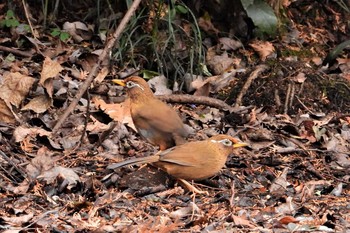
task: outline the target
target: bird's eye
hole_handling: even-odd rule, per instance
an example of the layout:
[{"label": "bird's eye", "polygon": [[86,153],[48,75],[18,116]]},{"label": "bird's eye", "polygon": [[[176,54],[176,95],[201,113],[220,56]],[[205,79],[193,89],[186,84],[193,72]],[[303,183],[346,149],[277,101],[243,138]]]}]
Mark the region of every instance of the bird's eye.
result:
[{"label": "bird's eye", "polygon": [[126,83],[126,87],[130,89],[136,87],[140,88],[143,92],[144,88],[140,85],[134,82],[130,81],[129,81]]},{"label": "bird's eye", "polygon": [[128,88],[131,88],[135,86],[135,83],[131,81],[128,81],[126,84],[127,89]]},{"label": "bird's eye", "polygon": [[232,146],[232,141],[228,139],[224,139],[220,141],[223,145],[228,146]]}]

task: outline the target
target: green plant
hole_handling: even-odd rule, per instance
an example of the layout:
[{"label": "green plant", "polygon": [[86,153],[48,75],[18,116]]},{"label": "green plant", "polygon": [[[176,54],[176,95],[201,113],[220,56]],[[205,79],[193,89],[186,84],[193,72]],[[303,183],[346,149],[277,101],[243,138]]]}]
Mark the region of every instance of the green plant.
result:
[{"label": "green plant", "polygon": [[277,32],[278,20],[272,8],[263,0],[241,0],[242,5],[248,16],[253,22],[255,27],[255,35],[261,38],[270,37],[275,37]]},{"label": "green plant", "polygon": [[345,1],[344,3],[344,0],[337,0],[339,1],[335,1],[342,9],[348,13],[350,13],[350,10],[348,5]]},{"label": "green plant", "polygon": [[205,61],[200,30],[194,15],[188,7],[180,1],[173,0],[168,4],[163,1],[151,2],[135,15],[124,32],[113,54],[114,59],[120,66],[124,67],[130,65],[135,67],[135,68],[158,72],[174,80],[181,76],[181,78],[187,73],[200,73],[202,69],[200,65]]},{"label": "green plant", "polygon": [[3,27],[14,28],[20,25],[19,21],[15,18],[14,12],[12,10],[8,10],[5,16],[5,20],[4,18],[0,23],[0,26]]},{"label": "green plant", "polygon": [[64,42],[68,40],[70,37],[69,33],[63,31],[58,28],[54,28],[54,30],[53,28],[50,34],[55,37],[57,37],[62,41]]}]

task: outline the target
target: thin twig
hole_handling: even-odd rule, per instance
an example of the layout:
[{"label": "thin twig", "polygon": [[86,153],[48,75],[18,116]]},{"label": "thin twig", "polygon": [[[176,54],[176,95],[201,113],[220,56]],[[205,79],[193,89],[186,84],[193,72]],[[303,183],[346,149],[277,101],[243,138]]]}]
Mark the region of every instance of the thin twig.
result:
[{"label": "thin twig", "polygon": [[90,117],[90,92],[87,90],[86,94],[87,98],[86,115],[85,114],[84,128],[83,128],[81,136],[79,141],[76,145],[71,153],[72,153],[78,149],[82,143],[83,143],[87,128]]},{"label": "thin twig", "polygon": [[200,104],[209,106],[217,108],[221,110],[227,110],[230,112],[238,113],[246,110],[252,108],[251,106],[245,107],[233,107],[221,100],[209,97],[203,96],[197,96],[182,94],[178,94],[174,95],[163,95],[157,96],[157,98],[170,103],[175,103],[196,104]]},{"label": "thin twig", "polygon": [[38,39],[36,38],[38,37],[37,33],[33,28],[29,15],[29,12],[28,7],[25,1],[26,0],[22,0],[22,2],[25,14],[30,28],[32,34],[35,40],[32,40],[32,42],[35,46],[38,53],[41,53],[40,49],[37,43]]},{"label": "thin twig", "polygon": [[26,57],[30,57],[34,54],[32,52],[28,52],[22,51],[16,49],[3,46],[0,45],[0,51],[3,51],[11,53],[19,56]]},{"label": "thin twig", "polygon": [[234,208],[234,204],[235,192],[235,188],[234,181],[232,181],[231,190],[231,196],[229,200],[230,206],[233,211]]},{"label": "thin twig", "polygon": [[314,115],[317,115],[309,108],[300,100],[298,96],[295,96],[295,97],[297,100],[305,109],[306,110],[310,113]]},{"label": "thin twig", "polygon": [[275,101],[277,109],[279,109],[281,105],[281,101],[279,96],[279,92],[278,89],[275,89],[274,93],[275,99]]},{"label": "thin twig", "polygon": [[[14,164],[13,160],[8,157],[4,152],[0,150],[0,154],[4,159],[5,160],[13,167],[14,167],[15,170],[25,178],[23,179],[28,179],[28,177],[26,173],[22,170],[22,168],[15,163]],[[14,182],[18,182],[16,181],[14,180]],[[12,178],[12,175],[11,176]]]},{"label": "thin twig", "polygon": [[268,66],[266,65],[260,65],[256,67],[256,68],[251,74],[242,88],[242,89],[238,96],[237,97],[235,105],[235,107],[242,105],[242,100],[244,96],[248,90],[254,80],[263,72],[268,69]]},{"label": "thin twig", "polygon": [[31,23],[31,20],[30,20],[27,6],[25,0],[22,0],[22,2],[24,10],[29,26],[33,36],[35,37],[33,38],[37,38],[33,29],[33,27]]},{"label": "thin twig", "polygon": [[289,82],[288,86],[286,96],[284,107],[284,114],[287,114],[288,110],[288,105],[290,97],[291,89],[291,85]]},{"label": "thin twig", "polygon": [[47,211],[38,216],[38,218],[34,221],[27,225],[21,228],[21,231],[25,229],[29,229],[28,228],[44,218],[46,216],[50,214],[55,214],[61,212],[58,210],[50,210],[48,211]]},{"label": "thin twig", "polygon": [[291,91],[289,103],[289,109],[291,109],[293,105],[293,102],[295,94],[295,85],[293,82],[291,89]]},{"label": "thin twig", "polygon": [[53,129],[53,135],[55,135],[60,127],[61,127],[63,123],[77,105],[80,99],[89,87],[91,83],[96,75],[102,62],[106,59],[109,54],[111,50],[114,46],[116,42],[120,37],[127,24],[132,16],[136,10],[141,1],[142,0],[135,0],[132,4],[120,23],[113,35],[113,36],[104,49],[100,55],[99,58],[97,62],[93,67],[87,78],[83,84],[80,88],[75,98],[68,107],[59,119]]},{"label": "thin twig", "polygon": [[109,135],[117,125],[118,125],[120,124],[116,121],[112,121],[110,124],[109,128],[101,134],[97,142],[93,147],[93,151],[92,149],[91,152],[94,153],[97,148],[101,146],[104,141]]}]

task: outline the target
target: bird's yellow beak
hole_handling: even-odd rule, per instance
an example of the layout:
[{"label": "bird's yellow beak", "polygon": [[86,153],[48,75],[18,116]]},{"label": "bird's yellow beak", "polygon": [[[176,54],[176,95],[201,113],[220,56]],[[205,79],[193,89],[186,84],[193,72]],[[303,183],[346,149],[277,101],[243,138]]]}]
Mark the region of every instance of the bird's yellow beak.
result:
[{"label": "bird's yellow beak", "polygon": [[112,82],[119,85],[124,87],[126,85],[124,81],[125,80],[117,79],[113,79]]},{"label": "bird's yellow beak", "polygon": [[241,142],[233,144],[234,149],[235,148],[249,146],[249,144]]}]

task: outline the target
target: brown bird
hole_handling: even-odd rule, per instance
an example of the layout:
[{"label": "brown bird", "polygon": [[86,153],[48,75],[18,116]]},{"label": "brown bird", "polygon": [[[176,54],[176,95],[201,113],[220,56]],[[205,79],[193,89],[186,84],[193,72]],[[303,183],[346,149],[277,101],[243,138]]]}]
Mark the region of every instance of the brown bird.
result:
[{"label": "brown bird", "polygon": [[220,134],[203,141],[189,142],[160,152],[152,156],[132,159],[109,165],[107,169],[113,169],[129,165],[150,163],[163,170],[174,177],[179,179],[193,192],[201,193],[187,182],[184,180],[202,180],[213,176],[220,171],[225,164],[228,156],[233,152],[234,148],[242,147],[248,145],[245,143],[239,142],[239,140],[230,136]]},{"label": "brown bird", "polygon": [[130,109],[133,122],[140,135],[149,142],[154,145],[158,145],[161,151],[171,147],[185,143],[185,139],[188,134],[182,121],[174,109],[170,107],[163,102],[156,98],[145,80],[137,76],[133,76],[122,80],[117,79],[111,80],[117,84],[127,88],[127,94],[129,95],[131,104]]}]

